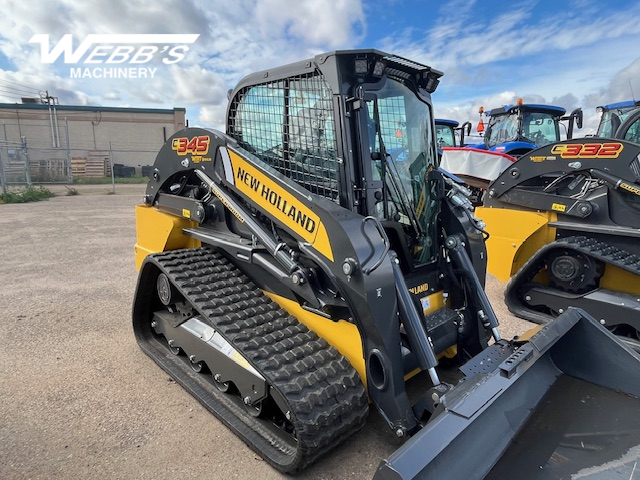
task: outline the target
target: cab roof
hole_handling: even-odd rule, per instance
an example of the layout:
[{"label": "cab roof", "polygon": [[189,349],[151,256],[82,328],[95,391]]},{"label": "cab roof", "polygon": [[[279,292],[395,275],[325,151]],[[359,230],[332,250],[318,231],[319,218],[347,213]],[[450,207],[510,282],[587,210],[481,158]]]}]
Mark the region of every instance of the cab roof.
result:
[{"label": "cab roof", "polygon": [[613,103],[601,106],[598,106],[597,109],[600,110],[606,111],[614,109],[632,107],[637,105],[640,106],[640,101],[630,100],[626,101],[614,103]]},{"label": "cab roof", "polygon": [[[561,116],[567,112],[564,108],[557,106],[542,104],[523,104],[519,106],[521,110],[530,112],[547,113],[556,116]],[[486,113],[491,116],[505,115],[518,107],[518,105],[506,105],[506,106],[495,108]]]},{"label": "cab roof", "polygon": [[454,120],[446,119],[442,119],[436,118],[435,121],[436,124],[446,125],[450,126],[454,128],[458,126],[459,126],[459,122]]}]

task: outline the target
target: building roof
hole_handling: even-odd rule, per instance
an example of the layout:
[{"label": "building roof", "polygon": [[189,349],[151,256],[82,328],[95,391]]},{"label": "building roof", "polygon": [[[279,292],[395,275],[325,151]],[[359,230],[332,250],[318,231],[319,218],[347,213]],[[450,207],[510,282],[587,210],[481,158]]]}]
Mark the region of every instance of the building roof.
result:
[{"label": "building roof", "polygon": [[[185,113],[186,109],[181,107],[175,107],[172,109],[135,108],[121,107],[87,106],[89,105],[55,105],[56,111],[75,111],[98,112],[136,113],[163,114],[173,114],[177,111]],[[12,103],[0,103],[0,110],[13,110],[17,109],[24,110],[48,110],[50,106],[46,104],[30,103]]]}]

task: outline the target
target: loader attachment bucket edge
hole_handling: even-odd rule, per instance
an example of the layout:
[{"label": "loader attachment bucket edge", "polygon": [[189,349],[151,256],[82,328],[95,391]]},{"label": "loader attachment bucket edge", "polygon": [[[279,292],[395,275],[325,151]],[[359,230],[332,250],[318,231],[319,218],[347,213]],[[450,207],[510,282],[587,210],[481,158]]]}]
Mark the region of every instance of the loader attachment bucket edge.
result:
[{"label": "loader attachment bucket edge", "polygon": [[[558,445],[567,447],[567,438],[581,438],[614,435],[620,449],[620,437],[640,455],[640,420],[636,420],[640,407],[640,356],[623,345],[594,319],[581,310],[572,308],[548,324],[492,371],[467,378],[442,397],[440,406],[423,429],[379,465],[373,480],[430,479],[537,478],[545,468],[552,471],[543,478],[557,478],[552,473],[562,470],[563,479],[583,468],[592,468],[624,455],[624,451],[612,451],[613,458],[606,457],[605,446],[594,447],[595,454],[579,441],[576,451],[577,459],[571,460],[569,454],[556,455],[551,459]],[[585,405],[594,403],[605,404],[601,412],[584,412]],[[519,445],[535,445],[541,452],[528,451],[511,453]],[[546,425],[538,416],[543,409],[556,416]],[[538,427],[547,437],[537,433],[527,440],[526,433]],[[587,387],[588,393],[575,394],[574,384]],[[501,465],[503,455],[512,458],[513,465]],[[523,465],[531,467],[535,472],[522,471]],[[571,419],[573,414],[581,411],[582,417]],[[622,412],[626,408],[631,413],[627,416]],[[560,467],[558,457],[564,462]]]}]

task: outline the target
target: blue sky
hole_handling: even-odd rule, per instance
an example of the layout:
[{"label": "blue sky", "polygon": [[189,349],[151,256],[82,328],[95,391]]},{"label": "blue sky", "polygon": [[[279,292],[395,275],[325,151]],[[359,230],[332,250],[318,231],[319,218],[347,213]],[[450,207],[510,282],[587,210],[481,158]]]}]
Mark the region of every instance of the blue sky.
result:
[{"label": "blue sky", "polygon": [[[514,102],[520,96],[527,102],[558,104],[570,110],[579,106],[585,111],[585,127],[578,133],[592,133],[598,119],[595,106],[640,96],[640,2],[624,0],[613,2],[586,0],[473,1],[363,0],[218,0],[207,2],[195,0],[82,1],[70,0],[5,0],[0,25],[0,102],[17,102],[20,97],[46,90],[65,104],[148,107],[159,108],[185,107],[191,123],[223,129],[226,103],[226,91],[245,75],[253,71],[310,57],[315,54],[335,49],[376,48],[430,65],[446,73],[434,98],[436,115],[461,121],[476,120],[479,105],[490,108]],[[64,34],[73,34],[75,47],[90,34],[131,34],[136,33],[201,34],[182,61],[173,65],[153,64],[157,69],[154,78],[118,79],[70,78],[69,67],[59,60],[53,64],[42,64],[39,46],[28,42],[34,34],[49,34],[53,47]]]}]

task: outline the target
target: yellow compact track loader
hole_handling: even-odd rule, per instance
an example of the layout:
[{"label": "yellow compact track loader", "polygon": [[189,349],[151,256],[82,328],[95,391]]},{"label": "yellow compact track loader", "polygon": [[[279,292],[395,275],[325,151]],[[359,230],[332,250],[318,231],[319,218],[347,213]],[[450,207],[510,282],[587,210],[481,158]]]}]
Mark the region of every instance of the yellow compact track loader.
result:
[{"label": "yellow compact track loader", "polygon": [[526,154],[506,169],[489,187],[483,206],[474,211],[485,223],[490,236],[487,245],[489,252],[489,271],[504,282],[511,278],[505,294],[506,304],[515,315],[537,323],[544,323],[571,307],[581,307],[640,353],[640,144],[623,140],[590,137],[559,142]]},{"label": "yellow compact track loader", "polygon": [[[487,260],[483,232],[463,188],[439,170],[431,94],[436,89],[442,72],[410,60],[370,49],[326,53],[301,62],[249,75],[230,93],[226,133],[191,127],[174,134],[159,151],[143,202],[136,209],[138,283],[133,306],[133,326],[140,348],[261,456],[281,472],[294,473],[321,457],[363,427],[370,408],[375,408],[389,427],[390,435],[406,442],[380,465],[374,479],[455,479],[506,478],[545,474],[554,479],[590,467],[604,468],[640,443],[640,357],[584,312],[573,308],[526,338],[509,341],[500,338],[498,320],[483,290]],[[578,446],[598,444],[598,454]]]}]

